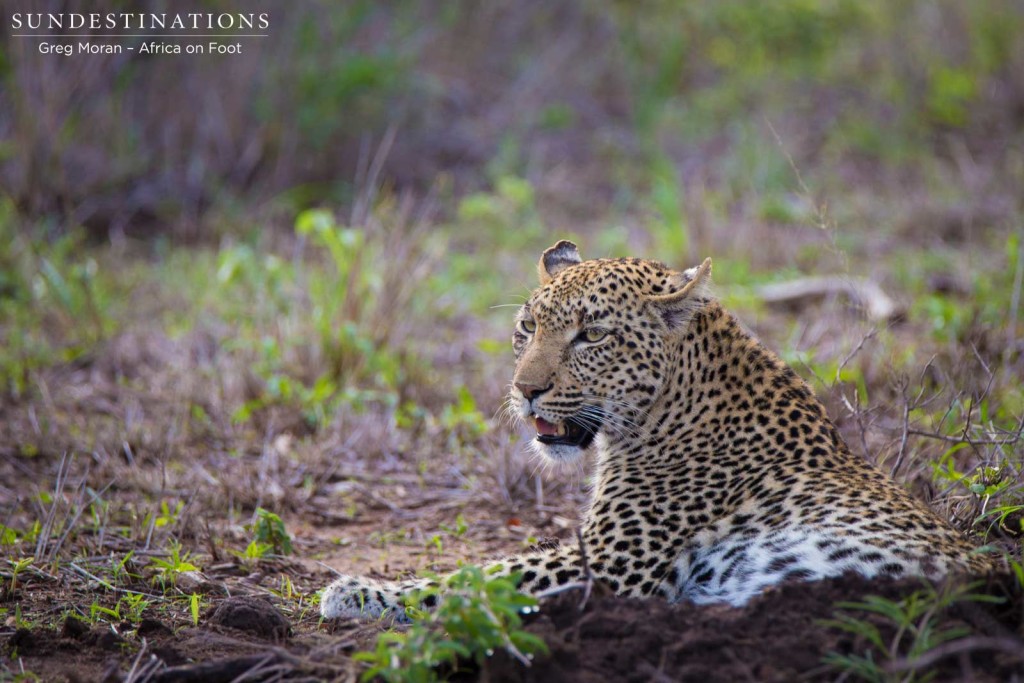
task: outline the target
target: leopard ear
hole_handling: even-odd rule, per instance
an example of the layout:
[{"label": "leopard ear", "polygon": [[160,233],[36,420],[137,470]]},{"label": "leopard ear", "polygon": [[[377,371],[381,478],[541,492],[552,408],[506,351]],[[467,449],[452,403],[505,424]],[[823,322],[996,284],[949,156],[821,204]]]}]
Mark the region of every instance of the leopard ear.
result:
[{"label": "leopard ear", "polygon": [[576,245],[572,242],[565,240],[561,240],[551,247],[544,251],[538,263],[538,275],[541,286],[547,285],[556,275],[567,267],[581,263],[582,261]]},{"label": "leopard ear", "polygon": [[650,300],[660,312],[667,326],[672,330],[678,329],[688,323],[694,313],[705,303],[708,293],[712,268],[712,258],[706,258],[700,266],[686,270],[681,275],[680,287],[671,293],[652,297]]}]

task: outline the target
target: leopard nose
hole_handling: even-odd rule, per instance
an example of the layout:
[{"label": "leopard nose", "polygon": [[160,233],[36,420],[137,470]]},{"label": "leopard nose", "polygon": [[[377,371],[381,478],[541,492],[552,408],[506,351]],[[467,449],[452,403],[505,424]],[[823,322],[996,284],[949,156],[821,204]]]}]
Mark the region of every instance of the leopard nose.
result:
[{"label": "leopard nose", "polygon": [[542,387],[538,385],[525,383],[515,383],[515,387],[520,391],[527,400],[531,400],[551,389],[552,383],[545,387]]}]

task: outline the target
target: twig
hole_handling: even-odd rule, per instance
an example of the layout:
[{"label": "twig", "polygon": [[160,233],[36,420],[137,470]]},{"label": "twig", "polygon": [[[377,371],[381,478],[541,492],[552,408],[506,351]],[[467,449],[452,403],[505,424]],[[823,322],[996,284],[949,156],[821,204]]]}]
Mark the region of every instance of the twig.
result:
[{"label": "twig", "polygon": [[1013,290],[1011,297],[1007,328],[1007,336],[1002,361],[1003,366],[1008,366],[1011,355],[1016,346],[1016,334],[1018,315],[1021,299],[1022,285],[1024,285],[1024,243],[1021,243],[1018,248],[1017,260],[1014,278]]},{"label": "twig", "polygon": [[125,678],[125,683],[145,683],[150,680],[155,671],[162,665],[160,658],[152,657],[140,670],[139,665],[148,647],[147,639],[143,636],[140,649],[136,657],[134,658],[132,666]]},{"label": "twig", "polygon": [[841,373],[849,363],[863,348],[866,342],[876,336],[878,328],[872,327],[867,333],[863,335],[858,343],[842,361],[837,367],[835,377],[836,382],[841,382]]},{"label": "twig", "polygon": [[154,595],[128,589],[118,587],[103,579],[98,577],[79,566],[73,562],[67,565],[74,572],[84,577],[92,580],[110,591],[129,594],[140,595],[155,599],[159,597]]},{"label": "twig", "polygon": [[48,561],[48,557],[44,558],[44,552],[48,544],[59,505],[63,497],[63,491],[70,468],[70,461],[68,453],[64,452],[58,467],[57,477],[54,486],[54,492],[52,504],[46,515],[38,536],[35,552],[35,556]]},{"label": "twig", "polygon": [[[357,178],[362,180],[360,191],[353,205],[350,221],[353,226],[362,226],[367,219],[378,191],[378,180],[384,164],[396,139],[397,131],[397,126],[391,124],[385,132],[374,156],[367,166],[363,167]],[[365,162],[368,158],[361,151],[361,162]]]},{"label": "twig", "polygon": [[86,508],[94,504],[113,485],[114,481],[113,479],[99,491],[93,493],[88,502],[83,503],[84,495],[87,485],[89,470],[87,469],[78,495],[79,503],[73,506],[74,511],[74,515],[66,526],[61,536],[52,550],[52,555],[51,560],[56,559],[57,554],[77,524],[79,519]]},{"label": "twig", "polygon": [[904,388],[903,426],[901,436],[899,448],[896,460],[890,472],[891,476],[895,478],[903,462],[906,451],[907,444],[910,431],[909,426],[910,404],[906,397]]},{"label": "twig", "polygon": [[921,430],[911,429],[908,434],[924,437],[951,443],[966,443],[972,445],[1013,445],[1020,441],[1024,434],[1024,430],[1019,429],[1011,436],[1001,439],[973,439],[966,435],[960,436],[950,436]]},{"label": "twig", "polygon": [[887,671],[907,671],[925,668],[946,657],[966,652],[978,650],[996,650],[1019,661],[1024,661],[1024,640],[1010,637],[999,637],[973,636],[945,643],[936,647],[917,657],[899,659],[891,662],[885,667]]},{"label": "twig", "polygon": [[577,526],[576,533],[577,539],[580,551],[580,561],[585,579],[583,596],[577,609],[582,612],[585,608],[593,587],[593,578],[587,555],[584,539],[581,531]]}]

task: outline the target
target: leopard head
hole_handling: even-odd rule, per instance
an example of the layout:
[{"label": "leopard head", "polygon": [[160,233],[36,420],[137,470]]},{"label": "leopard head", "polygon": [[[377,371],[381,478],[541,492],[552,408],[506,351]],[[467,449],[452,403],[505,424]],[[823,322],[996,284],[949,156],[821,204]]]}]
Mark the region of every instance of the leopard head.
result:
[{"label": "leopard head", "polygon": [[641,432],[653,406],[662,394],[680,341],[695,311],[705,304],[712,263],[709,258],[698,267],[679,273],[656,261],[637,259],[602,259],[583,261],[575,244],[562,240],[544,252],[537,266],[540,284],[517,314],[513,341],[516,363],[510,398],[519,413],[537,432],[532,444],[538,452],[556,462],[575,461],[602,436],[612,440],[636,438]]}]

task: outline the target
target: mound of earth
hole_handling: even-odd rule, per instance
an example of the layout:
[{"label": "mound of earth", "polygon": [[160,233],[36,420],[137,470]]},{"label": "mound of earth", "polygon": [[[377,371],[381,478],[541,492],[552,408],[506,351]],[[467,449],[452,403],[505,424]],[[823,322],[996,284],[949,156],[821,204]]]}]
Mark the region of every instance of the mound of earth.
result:
[{"label": "mound of earth", "polygon": [[[904,672],[893,678],[900,681],[912,670],[933,675],[932,681],[1024,681],[1024,595],[1008,588],[1016,584],[1008,578],[977,585],[970,592],[1000,597],[1001,602],[961,601],[936,613],[932,632],[964,629],[956,638],[929,650],[916,660],[906,659],[914,639],[913,628],[897,634],[897,624],[878,615],[841,606],[845,602],[862,602],[869,594],[896,601],[931,588],[918,579],[879,581],[851,575],[821,582],[789,584],[770,591],[743,607],[681,605],[615,598],[597,584],[584,601],[582,591],[570,591],[543,602],[539,613],[529,616],[525,628],[543,638],[551,650],[527,668],[502,651],[478,667],[465,667],[453,678],[463,681],[513,682],[670,681],[752,681],[767,682],[861,680],[826,662],[828,654],[870,656],[881,667]],[[46,681],[172,682],[357,680],[361,669],[350,657],[355,650],[371,648],[383,625],[342,622],[316,630],[289,623],[273,604],[261,598],[233,597],[218,601],[197,626],[174,630],[157,619],[92,628],[71,617],[59,628],[17,629],[6,636],[0,651],[6,662],[33,672]],[[828,624],[840,610],[877,629],[883,643],[899,642],[894,657],[878,651],[866,638]],[[929,617],[917,615],[914,625]]]},{"label": "mound of earth", "polygon": [[[566,593],[547,602],[526,629],[546,640],[550,655],[537,658],[528,670],[504,654],[487,662],[479,678],[488,681],[592,682],[603,681],[734,681],[783,682],[814,680],[834,681],[844,672],[824,662],[829,653],[864,655],[874,648],[866,639],[822,623],[835,618],[839,603],[860,602],[870,594],[897,601],[927,587],[920,579],[881,581],[850,575],[820,582],[787,584],[772,590],[740,609],[727,606],[669,605],[660,601],[623,600],[594,590],[580,611],[581,592]],[[933,651],[927,660],[892,662],[898,666],[928,668],[941,681],[1004,681],[1024,679],[1024,595],[1009,592],[1013,582],[1008,578],[981,585],[971,592],[1000,596],[1001,603],[962,601],[937,615],[936,630],[964,627],[970,638]],[[892,621],[849,608],[844,612],[877,627],[885,643],[893,643],[898,629]],[[901,638],[900,658],[909,653],[913,635],[909,630]],[[872,660],[884,667],[889,660],[874,650]]]}]

